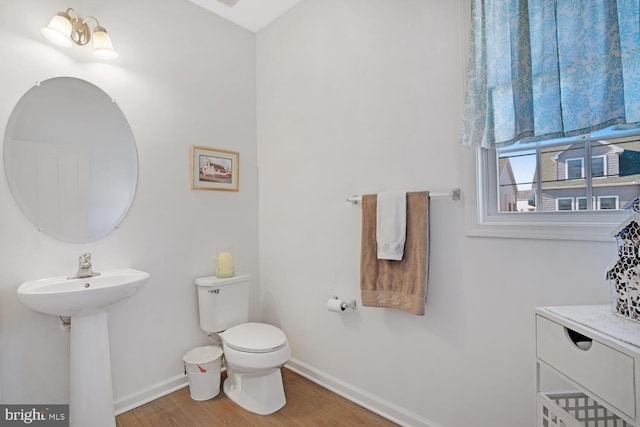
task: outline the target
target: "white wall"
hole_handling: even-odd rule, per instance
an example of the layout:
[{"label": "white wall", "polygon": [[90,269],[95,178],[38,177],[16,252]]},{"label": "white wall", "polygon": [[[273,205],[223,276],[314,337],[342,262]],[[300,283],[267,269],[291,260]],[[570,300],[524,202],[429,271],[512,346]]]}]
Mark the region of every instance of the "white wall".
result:
[{"label": "white wall", "polygon": [[[608,289],[603,279],[606,266],[615,253],[615,243],[599,243],[472,238],[464,236],[464,194],[474,190],[464,186],[462,156],[468,154],[459,144],[463,91],[463,1],[418,0],[304,0],[257,36],[261,291],[264,319],[282,326],[293,346],[293,364],[309,375],[347,392],[369,399],[404,422],[419,425],[499,427],[532,426],[534,417],[533,306],[608,302]],[[360,207],[345,203],[346,196],[392,189],[424,189],[442,191],[462,186],[462,202],[438,199],[431,202],[431,249],[428,300],[424,318],[393,310],[359,307],[357,311],[340,315],[326,311],[324,302],[332,295],[359,299]]]},{"label": "white wall", "polygon": [[[234,245],[238,268],[253,274],[254,317],[259,316],[255,67],[255,35],[184,0],[153,0],[73,1],[3,0],[0,4],[0,123],[3,129],[16,102],[37,81],[58,76],[80,77],[99,86],[117,101],[129,121],[138,145],[139,175],[137,193],[131,209],[120,228],[97,242],[86,244],[63,244],[37,232],[22,214],[11,195],[3,172],[0,181],[0,364],[1,402],[6,403],[68,403],[69,332],[61,329],[57,318],[33,312],[17,300],[16,289],[23,280],[73,273],[80,252],[92,252],[95,271],[131,267],[149,272],[151,277],[142,291],[109,309],[114,393],[118,399],[183,373],[181,357],[190,348],[208,342],[204,333],[199,330],[194,278],[212,274],[215,245]],[[42,37],[39,30],[54,14],[72,5],[82,16],[95,15],[108,30],[121,57],[111,62],[93,60],[90,47],[57,48]],[[240,151],[240,192],[198,191],[189,190],[189,147],[193,144]]]},{"label": "white wall", "polygon": [[[64,74],[89,80],[117,99],[136,136],[140,161],[138,192],[131,210],[119,229],[94,244],[62,244],[38,233],[19,211],[4,180],[0,187],[0,380],[2,403],[62,403],[68,401],[68,332],[60,329],[56,318],[36,313],[20,304],[14,291],[23,280],[73,272],[80,252],[93,251],[96,270],[130,266],[150,272],[152,277],[142,292],[109,309],[115,397],[136,393],[182,372],[181,355],[191,347],[207,342],[198,328],[194,278],[212,273],[212,258],[217,244],[234,244],[240,269],[253,273],[253,316],[257,318],[261,292],[263,319],[282,326],[293,345],[294,364],[321,379],[370,398],[384,410],[393,409],[402,420],[449,427],[507,427],[533,425],[533,306],[606,302],[609,297],[602,273],[615,252],[615,244],[467,238],[463,230],[465,202],[432,201],[430,276],[426,317],[417,317],[397,311],[359,307],[357,311],[341,315],[325,311],[324,304],[331,294],[358,299],[360,208],[344,202],[346,196],[397,188],[443,190],[464,186],[461,156],[466,153],[458,144],[462,105],[462,15],[459,1],[417,0],[304,0],[270,26],[256,36],[181,0],[100,1],[78,0],[73,5],[80,13],[95,15],[109,31],[122,57],[111,63],[93,61],[88,48],[63,51],[44,40],[38,31],[54,13],[71,5],[62,1],[4,0],[0,4],[0,122],[5,124],[17,100],[36,81]],[[240,193],[192,191],[188,187],[188,154],[191,143],[229,149],[241,152]],[[260,229],[260,281],[258,277],[258,225]],[[258,224],[258,177],[260,189]]]}]

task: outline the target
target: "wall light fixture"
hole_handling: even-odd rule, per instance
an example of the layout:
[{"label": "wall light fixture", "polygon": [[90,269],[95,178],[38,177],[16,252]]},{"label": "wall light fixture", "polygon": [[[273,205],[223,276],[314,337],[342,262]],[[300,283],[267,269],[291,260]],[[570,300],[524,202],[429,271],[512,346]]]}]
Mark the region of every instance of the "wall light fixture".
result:
[{"label": "wall light fixture", "polygon": [[[47,26],[41,29],[42,34],[49,40],[58,45],[65,47],[71,47],[73,43],[80,45],[84,45],[88,43],[93,35],[93,55],[101,59],[114,59],[118,57],[118,53],[113,48],[111,40],[104,27],[101,26],[96,18],[92,16],[83,19],[79,17],[74,9],[70,8],[65,12],[60,12],[52,18]],[[91,32],[87,23],[88,19],[92,19],[96,22],[96,26]]]}]

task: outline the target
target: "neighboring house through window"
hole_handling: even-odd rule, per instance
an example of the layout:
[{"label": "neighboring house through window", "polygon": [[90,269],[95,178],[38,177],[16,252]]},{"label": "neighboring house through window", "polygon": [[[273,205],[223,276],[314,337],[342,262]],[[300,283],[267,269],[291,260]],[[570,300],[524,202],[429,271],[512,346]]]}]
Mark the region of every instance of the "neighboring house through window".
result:
[{"label": "neighboring house through window", "polygon": [[[616,130],[611,128],[585,136],[548,141],[535,144],[516,144],[492,150],[478,149],[475,167],[478,173],[478,180],[475,184],[482,199],[473,199],[477,209],[469,212],[467,231],[468,235],[481,235],[505,237],[560,238],[598,240],[611,240],[610,231],[629,214],[622,209],[640,195],[640,130]],[[548,217],[544,215],[561,212],[562,216]]]},{"label": "neighboring house through window", "polygon": [[[519,148],[518,145],[496,150],[496,156],[503,169],[508,169],[510,173],[501,176],[499,193],[503,199],[507,194],[511,197],[514,185],[518,189],[528,188],[529,192],[516,192],[518,196],[533,204],[538,212],[555,211],[619,209],[638,197],[640,190],[640,135],[624,137],[617,137],[618,132],[609,129],[595,134],[588,138],[553,141],[538,145],[533,151],[528,145]],[[590,158],[590,174],[585,167],[585,158]],[[509,182],[508,177],[514,177],[514,182]],[[592,200],[591,204],[585,203],[588,198]],[[529,161],[523,161],[524,156]]]}]

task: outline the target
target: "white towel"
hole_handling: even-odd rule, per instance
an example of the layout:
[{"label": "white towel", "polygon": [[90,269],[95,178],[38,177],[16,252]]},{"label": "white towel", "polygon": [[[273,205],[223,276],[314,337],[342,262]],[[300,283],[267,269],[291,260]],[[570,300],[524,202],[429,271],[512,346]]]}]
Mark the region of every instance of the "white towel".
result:
[{"label": "white towel", "polygon": [[404,248],[406,237],[406,191],[391,191],[377,194],[377,220],[376,229],[377,251],[377,258],[398,261],[402,260],[404,252]]}]

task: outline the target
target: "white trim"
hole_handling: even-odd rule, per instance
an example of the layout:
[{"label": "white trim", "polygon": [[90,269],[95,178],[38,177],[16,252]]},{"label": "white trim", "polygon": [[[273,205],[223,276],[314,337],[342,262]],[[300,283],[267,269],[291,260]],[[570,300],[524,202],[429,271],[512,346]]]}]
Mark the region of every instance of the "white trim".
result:
[{"label": "white trim", "polygon": [[[285,367],[319,385],[393,422],[406,427],[444,427],[434,422],[401,407],[369,393],[344,381],[312,367],[292,357],[287,363]],[[173,377],[157,383],[143,390],[115,399],[114,406],[116,416],[129,411],[188,386],[188,377],[182,373]]]},{"label": "white trim", "polygon": [[[586,204],[587,197],[585,196],[577,196],[576,199],[575,205],[575,209],[581,211],[586,211],[587,203]],[[596,208],[596,197],[592,195],[592,204],[591,208],[592,210]],[[579,208],[579,204],[580,200],[584,200],[585,202],[585,209],[581,209]]]},{"label": "white trim", "polygon": [[[567,158],[564,163],[565,163],[565,175],[564,179],[568,180],[577,179],[582,179],[585,177],[584,164],[584,159],[582,158]],[[580,175],[579,177],[575,177],[573,178],[569,177],[569,162],[571,162],[572,161],[579,161],[580,163]],[[559,176],[558,179],[562,179]]]},{"label": "white trim", "polygon": [[[565,211],[570,211],[574,210],[574,198],[572,197],[559,197],[555,199],[556,201],[556,210],[558,211],[562,211],[567,212]],[[571,203],[570,209],[560,209],[560,201],[564,201],[562,200],[569,200]]]},{"label": "white trim", "polygon": [[[640,224],[640,213],[633,211],[629,217],[619,225],[616,229],[611,232],[611,236],[615,237],[624,229],[633,222]],[[617,262],[617,258],[613,262]],[[607,268],[607,272],[609,269],[611,268]]]},{"label": "white trim", "polygon": [[610,145],[612,146],[607,148],[609,148],[616,154],[620,154],[625,151],[624,150],[624,149],[617,146],[617,142],[613,142],[609,140],[603,139],[604,140],[599,140],[593,141],[599,143],[602,145],[608,146]]},{"label": "white trim", "polygon": [[164,396],[188,386],[188,377],[184,374],[180,374],[173,377],[157,383],[143,390],[115,399],[114,406],[116,416],[136,408]]},{"label": "white trim", "polygon": [[323,387],[399,425],[407,427],[442,427],[442,426],[421,416],[372,394],[355,386],[308,365],[301,361],[294,358],[290,358],[285,367]]},{"label": "white trim", "polygon": [[[597,197],[597,208],[598,210],[603,210],[603,209],[601,209],[601,198],[610,199],[612,198],[615,199],[615,209],[619,209],[619,196],[617,195],[603,195]],[[605,209],[604,210],[608,210],[609,209]]]}]

